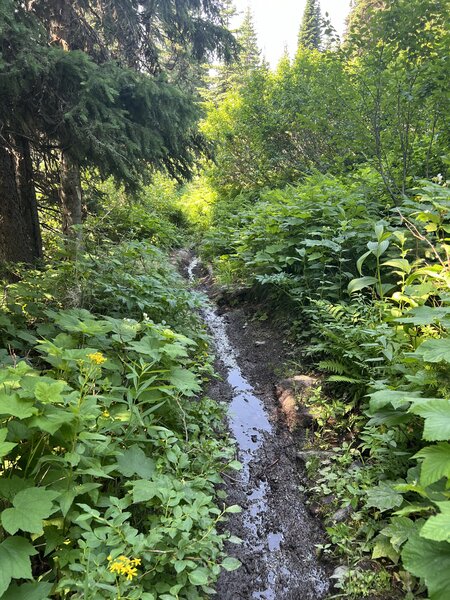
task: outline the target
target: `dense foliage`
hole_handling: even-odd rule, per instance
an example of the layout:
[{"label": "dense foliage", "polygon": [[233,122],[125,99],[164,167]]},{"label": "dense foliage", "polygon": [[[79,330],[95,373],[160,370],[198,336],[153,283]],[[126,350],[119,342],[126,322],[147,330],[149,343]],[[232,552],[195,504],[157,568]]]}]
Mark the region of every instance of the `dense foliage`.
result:
[{"label": "dense foliage", "polygon": [[[308,436],[310,495],[324,519],[329,538],[318,550],[336,562],[334,597],[447,600],[450,587],[450,333],[450,248],[448,26],[443,0],[357,0],[350,15],[342,44],[313,1],[307,3],[295,58],[285,55],[273,72],[261,57],[250,11],[234,39],[225,26],[233,11],[229,0],[18,1],[6,0],[0,5],[0,252],[2,287],[0,302],[0,597],[5,600],[60,598],[170,600],[208,598],[221,569],[234,570],[240,563],[225,555],[222,521],[239,507],[227,506],[218,487],[223,470],[240,468],[223,428],[223,410],[202,394],[202,386],[213,373],[208,338],[197,313],[203,299],[186,288],[167,255],[193,238],[220,283],[247,288],[264,313],[289,323],[302,370],[318,372],[322,383],[306,400],[315,419]],[[202,173],[180,189],[201,154]],[[213,58],[223,61],[207,74]]]},{"label": "dense foliage", "polygon": [[205,597],[221,569],[234,569],[239,563],[224,556],[223,543],[226,536],[218,533],[217,524],[237,508],[217,505],[215,487],[232,456],[232,447],[222,431],[222,412],[214,402],[199,396],[203,380],[212,374],[206,335],[196,315],[200,300],[188,290],[160,250],[141,241],[95,244],[93,239],[86,253],[73,262],[50,263],[44,271],[15,272],[21,281],[4,286],[0,316],[2,347],[0,358],[0,447],[2,466],[0,482],[2,535],[0,545],[0,595],[4,598],[105,598],[168,599]]},{"label": "dense foliage", "polygon": [[170,0],[159,2],[120,0],[113,2],[70,2],[66,0],[28,2],[4,1],[0,9],[0,122],[2,133],[0,148],[0,191],[2,198],[0,225],[0,260],[32,262],[42,257],[41,234],[42,208],[59,215],[59,226],[67,236],[81,238],[81,230],[72,227],[82,225],[86,212],[81,182],[84,175],[93,171],[102,177],[113,176],[115,180],[134,188],[153,171],[163,169],[175,178],[182,179],[190,175],[196,158],[208,150],[197,129],[199,88],[204,80],[201,63],[216,56],[231,58],[235,45],[232,35],[223,25],[221,0],[187,1],[181,3]]},{"label": "dense foliage", "polygon": [[203,237],[202,252],[213,263],[220,282],[247,287],[265,311],[290,323],[305,368],[322,372],[322,385],[308,401],[316,417],[316,430],[311,432],[312,456],[306,463],[313,482],[310,489],[326,520],[330,540],[320,551],[341,561],[335,574],[338,597],[359,598],[427,597],[433,600],[446,600],[449,587],[450,528],[448,524],[450,460],[449,431],[450,195],[446,179],[449,159],[447,53],[449,35],[443,3],[433,0],[358,2],[349,19],[347,35],[341,47],[319,51],[302,42],[293,61],[285,56],[274,73],[258,66],[242,85],[233,87],[218,106],[211,105],[202,129],[217,145],[216,161],[206,172],[204,187],[217,199],[208,209],[212,225]]}]

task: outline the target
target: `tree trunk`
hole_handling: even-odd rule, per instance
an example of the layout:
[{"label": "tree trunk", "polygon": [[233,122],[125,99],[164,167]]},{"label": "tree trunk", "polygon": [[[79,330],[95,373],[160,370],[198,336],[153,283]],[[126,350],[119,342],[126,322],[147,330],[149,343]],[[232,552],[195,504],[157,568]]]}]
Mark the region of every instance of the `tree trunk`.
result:
[{"label": "tree trunk", "polygon": [[37,211],[36,199],[32,176],[32,168],[28,142],[21,137],[18,141],[17,149],[0,143],[0,262],[22,262],[31,263],[42,256],[42,246]]},{"label": "tree trunk", "polygon": [[62,227],[63,233],[74,241],[79,245],[81,241],[81,231],[78,229],[74,230],[72,226],[80,226],[82,223],[82,196],[80,170],[78,165],[64,152],[61,152],[60,169],[60,199],[62,214]]}]

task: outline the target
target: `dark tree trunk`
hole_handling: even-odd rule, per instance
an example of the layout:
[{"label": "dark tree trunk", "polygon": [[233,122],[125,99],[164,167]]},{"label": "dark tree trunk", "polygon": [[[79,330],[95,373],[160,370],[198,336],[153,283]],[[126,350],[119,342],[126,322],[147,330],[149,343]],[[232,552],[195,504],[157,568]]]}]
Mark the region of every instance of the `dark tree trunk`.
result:
[{"label": "dark tree trunk", "polygon": [[64,151],[61,153],[60,168],[60,198],[62,214],[62,228],[65,235],[79,242],[81,241],[81,232],[79,229],[74,231],[73,226],[78,226],[82,224],[82,201],[81,180],[79,167]]},{"label": "dark tree trunk", "polygon": [[39,226],[35,193],[32,176],[32,164],[27,140],[20,138],[16,147],[0,144],[0,262],[21,262],[32,263],[42,256],[42,245]]}]

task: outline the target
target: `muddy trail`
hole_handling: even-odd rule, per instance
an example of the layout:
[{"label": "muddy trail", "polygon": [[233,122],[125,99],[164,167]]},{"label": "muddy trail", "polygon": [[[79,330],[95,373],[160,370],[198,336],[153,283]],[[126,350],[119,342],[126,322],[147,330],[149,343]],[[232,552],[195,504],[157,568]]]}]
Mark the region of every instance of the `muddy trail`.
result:
[{"label": "muddy trail", "polygon": [[[329,587],[329,569],[318,560],[315,545],[323,541],[323,533],[319,523],[308,511],[302,491],[302,466],[297,457],[299,439],[293,437],[280,417],[273,387],[277,380],[276,371],[282,364],[287,352],[282,335],[274,331],[270,324],[251,321],[244,307],[218,307],[210,300],[202,311],[204,319],[213,337],[218,361],[217,367],[224,381],[215,381],[207,392],[211,397],[228,405],[228,421],[230,432],[236,441],[237,457],[244,466],[234,477],[227,477],[226,488],[229,504],[239,504],[243,509],[240,514],[232,515],[226,528],[244,541],[241,545],[232,545],[226,550],[241,561],[242,567],[236,571],[223,573],[217,585],[217,600],[319,600],[326,597]],[[196,258],[187,267],[187,274],[193,286],[201,283],[202,270]],[[208,292],[207,287],[199,285],[203,291]]]}]

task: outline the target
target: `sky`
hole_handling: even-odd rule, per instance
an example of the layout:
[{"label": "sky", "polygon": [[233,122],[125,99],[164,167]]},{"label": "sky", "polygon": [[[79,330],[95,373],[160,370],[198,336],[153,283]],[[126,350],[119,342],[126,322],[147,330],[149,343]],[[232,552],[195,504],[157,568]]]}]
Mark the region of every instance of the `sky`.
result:
[{"label": "sky", "polygon": [[[306,0],[233,0],[238,11],[245,11],[248,6],[253,13],[255,24],[259,39],[259,43],[265,57],[274,68],[287,47],[290,55],[294,55],[297,45],[297,40]],[[340,36],[343,32],[345,19],[349,11],[350,0],[321,0],[320,5],[323,16],[327,11],[332,23]],[[241,15],[239,22],[243,19]]]}]

